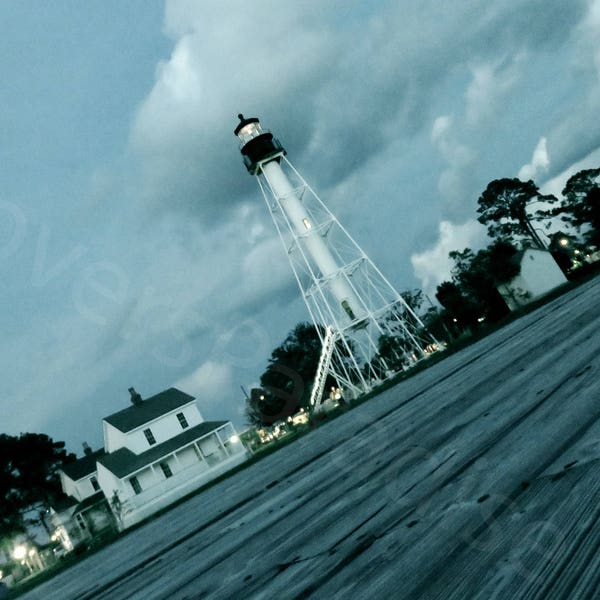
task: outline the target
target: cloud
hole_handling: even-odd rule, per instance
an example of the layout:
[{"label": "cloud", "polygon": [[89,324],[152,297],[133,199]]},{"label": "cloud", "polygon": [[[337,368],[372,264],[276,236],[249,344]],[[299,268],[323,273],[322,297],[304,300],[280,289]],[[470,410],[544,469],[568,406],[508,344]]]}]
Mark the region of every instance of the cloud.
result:
[{"label": "cloud", "polygon": [[465,145],[458,142],[452,135],[453,117],[445,115],[435,119],[432,129],[431,138],[434,144],[448,163],[455,168],[463,168],[468,166],[474,159],[474,153]]},{"label": "cloud", "polygon": [[581,20],[571,31],[572,45],[566,72],[561,83],[561,89],[570,88],[577,91],[569,105],[563,105],[560,113],[555,116],[553,126],[547,133],[548,145],[552,152],[553,162],[549,175],[556,176],[600,148],[600,121],[597,117],[600,110],[600,0],[589,0],[584,3],[586,10]]},{"label": "cloud", "polygon": [[[473,63],[473,81],[467,92],[469,120],[477,123],[494,111],[516,81],[523,54],[511,55],[516,38],[522,47],[544,44],[546,39],[564,37],[567,33],[551,19],[559,11],[564,24],[575,10],[553,2],[498,2],[488,11],[475,10],[471,2],[458,3],[440,19],[439,9],[392,5],[363,8],[359,18],[344,7],[314,1],[281,5],[270,1],[254,2],[251,7],[242,1],[207,7],[194,2],[169,1],[166,5],[166,32],[175,40],[172,55],[158,66],[152,91],[139,107],[131,134],[131,146],[141,163],[143,202],[158,209],[192,213],[209,222],[230,218],[230,209],[254,190],[244,173],[232,133],[237,112],[262,116],[264,124],[278,133],[295,157],[318,154],[323,167],[316,176],[327,185],[336,185],[361,164],[380,155],[401,135],[412,137],[428,125],[428,111],[457,65]],[[538,36],[541,20],[545,25],[545,37]],[[537,10],[537,20],[529,22]],[[356,123],[367,124],[357,130]]]},{"label": "cloud", "polygon": [[452,116],[444,115],[436,118],[433,124],[431,134],[431,141],[449,166],[441,171],[438,180],[438,190],[446,201],[447,207],[452,213],[452,206],[456,212],[461,212],[467,187],[465,179],[465,174],[475,159],[475,154],[471,149],[457,140],[453,131],[454,120]]},{"label": "cloud", "polygon": [[178,388],[196,397],[201,409],[222,402],[224,392],[229,392],[234,384],[233,377],[233,370],[230,364],[210,360],[205,362],[192,372],[178,380],[174,385]]},{"label": "cloud", "polygon": [[553,161],[549,175],[554,176],[569,168],[573,164],[582,160],[587,156],[600,148],[600,121],[596,118],[600,107],[600,87],[594,93],[581,100],[578,106],[574,107],[548,134],[548,146],[552,149]]},{"label": "cloud", "polygon": [[591,54],[599,79],[600,77],[600,0],[589,0],[589,6],[587,14],[585,18],[582,22],[579,28],[585,43],[591,47]]},{"label": "cloud", "polygon": [[547,181],[540,186],[540,192],[547,195],[551,194],[559,198],[569,178],[575,174],[582,170],[598,168],[600,164],[600,147],[579,161],[571,165],[566,169],[551,179]]},{"label": "cloud", "polygon": [[[321,60],[330,54],[328,38],[322,35],[303,18],[303,9],[291,5],[284,10],[274,10],[271,3],[258,3],[250,7],[242,2],[232,2],[225,6],[215,5],[209,10],[196,3],[168,2],[167,6],[166,29],[176,40],[171,57],[159,65],[155,85],[137,112],[131,136],[131,146],[141,160],[144,189],[144,201],[158,207],[191,212],[210,222],[229,218],[231,208],[252,188],[250,179],[244,171],[233,134],[237,113],[265,112],[267,107],[275,114],[282,115],[294,107],[288,103],[296,89],[309,85],[319,71],[323,75]],[[304,140],[309,133],[304,126],[305,134],[297,137]]]},{"label": "cloud", "polygon": [[470,68],[472,76],[472,80],[466,91],[466,121],[471,125],[477,125],[486,120],[492,119],[497,113],[501,104],[517,83],[522,72],[521,68],[525,60],[526,55],[522,52],[504,59],[472,65]]},{"label": "cloud", "polygon": [[476,250],[484,246],[486,238],[485,230],[476,220],[470,220],[460,225],[456,225],[446,221],[439,222],[439,237],[434,246],[420,253],[411,255],[411,261],[415,274],[420,280],[424,291],[433,296],[436,288],[441,282],[450,279],[453,263],[448,255],[450,251],[463,249],[469,247]]},{"label": "cloud", "polygon": [[549,170],[550,162],[547,147],[547,141],[545,137],[541,137],[534,151],[530,163],[522,166],[518,173],[518,178],[523,181],[527,181],[531,179],[535,179],[544,174]]}]

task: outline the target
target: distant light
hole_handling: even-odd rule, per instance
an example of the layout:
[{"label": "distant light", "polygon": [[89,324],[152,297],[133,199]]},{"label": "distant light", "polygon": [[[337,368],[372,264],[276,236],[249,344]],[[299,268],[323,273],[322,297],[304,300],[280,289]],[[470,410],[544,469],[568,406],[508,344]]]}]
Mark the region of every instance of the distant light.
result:
[{"label": "distant light", "polygon": [[28,554],[31,558],[32,557],[35,555],[36,551],[36,550],[32,548],[33,549],[29,550]]},{"label": "distant light", "polygon": [[457,318],[453,318],[453,322],[458,322],[458,319]]},{"label": "distant light", "polygon": [[576,255],[580,254],[580,251],[576,249],[575,251],[574,249],[574,252]]},{"label": "distant light", "polygon": [[567,238],[562,238],[559,240],[559,244],[564,247],[565,245],[566,247],[569,243],[569,242]]},{"label": "distant light", "polygon": [[342,390],[333,386],[331,387],[330,398],[333,400],[340,400],[342,397]]},{"label": "distant light", "polygon": [[303,220],[302,221],[306,229],[309,230],[313,227],[312,226],[310,222],[307,218],[303,218]]},{"label": "distant light", "polygon": [[232,443],[237,443],[241,440],[240,439],[238,435],[234,435],[230,437],[229,440]]},{"label": "distant light", "polygon": [[484,321],[485,319],[485,317],[481,316],[483,317],[480,317],[476,320],[480,323]]},{"label": "distant light", "polygon": [[27,549],[25,545],[19,545],[14,548],[13,552],[13,556],[16,560],[20,561],[24,559],[27,553]]}]

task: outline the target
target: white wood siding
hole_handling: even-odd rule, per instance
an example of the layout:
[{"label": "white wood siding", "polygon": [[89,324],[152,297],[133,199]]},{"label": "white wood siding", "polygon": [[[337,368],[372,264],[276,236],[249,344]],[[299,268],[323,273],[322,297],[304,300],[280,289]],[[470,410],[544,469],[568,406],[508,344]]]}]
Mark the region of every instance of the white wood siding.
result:
[{"label": "white wood siding", "polygon": [[[113,444],[117,444],[114,450],[124,446],[136,454],[139,454],[158,444],[165,442],[194,426],[201,424],[204,421],[194,401],[186,405],[178,408],[158,418],[148,422],[129,432],[120,436],[114,435],[113,431],[116,429],[109,425],[109,432]],[[151,445],[148,441],[143,430],[150,429],[157,443]],[[182,412],[188,424],[187,428],[182,428],[177,415]],[[115,451],[111,448],[110,452]]]}]

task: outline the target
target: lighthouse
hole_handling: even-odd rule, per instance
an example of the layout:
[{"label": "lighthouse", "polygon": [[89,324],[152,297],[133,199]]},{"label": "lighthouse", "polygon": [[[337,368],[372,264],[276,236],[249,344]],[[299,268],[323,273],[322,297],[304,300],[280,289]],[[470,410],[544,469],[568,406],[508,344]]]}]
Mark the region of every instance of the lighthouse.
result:
[{"label": "lighthouse", "polygon": [[270,131],[263,129],[257,117],[246,118],[240,113],[238,124],[234,131],[240,142],[240,151],[248,172],[256,177],[311,318],[324,343],[325,330],[333,332],[332,356],[328,363],[328,371],[345,391],[345,397],[356,397],[371,390],[400,371],[408,368],[439,347],[435,339],[429,335],[420,319],[312,189],[287,158],[285,149]]}]

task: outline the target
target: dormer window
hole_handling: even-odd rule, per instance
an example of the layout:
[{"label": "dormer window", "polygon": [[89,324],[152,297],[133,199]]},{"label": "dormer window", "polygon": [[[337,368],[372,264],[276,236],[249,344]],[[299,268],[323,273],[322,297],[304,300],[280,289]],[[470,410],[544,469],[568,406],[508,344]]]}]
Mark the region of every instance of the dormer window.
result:
[{"label": "dormer window", "polygon": [[146,428],[143,432],[150,446],[156,444],[156,440],[150,428]]},{"label": "dormer window", "polygon": [[97,478],[94,476],[92,476],[90,480],[92,486],[94,490],[95,491],[99,491],[100,487]]},{"label": "dormer window", "polygon": [[180,425],[182,429],[186,429],[189,425],[185,415],[181,412],[176,415]]}]

